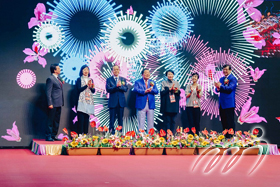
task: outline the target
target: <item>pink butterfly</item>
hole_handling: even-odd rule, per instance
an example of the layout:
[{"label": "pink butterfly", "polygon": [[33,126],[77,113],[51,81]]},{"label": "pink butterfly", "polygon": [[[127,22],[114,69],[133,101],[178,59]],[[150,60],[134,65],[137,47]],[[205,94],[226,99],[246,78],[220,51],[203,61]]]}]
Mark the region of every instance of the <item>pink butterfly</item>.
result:
[{"label": "pink butterfly", "polygon": [[73,124],[75,124],[78,120],[76,115],[75,118],[73,120]]},{"label": "pink butterfly", "polygon": [[40,49],[39,43],[35,42],[34,42],[32,46],[32,49],[28,48],[26,48],[22,51],[27,55],[29,55],[24,59],[24,63],[29,62],[29,63],[34,61],[38,61],[39,64],[43,66],[44,69],[47,64],[47,62],[45,58],[42,57],[45,56],[48,52],[48,50],[43,48]]},{"label": "pink butterfly", "polygon": [[128,8],[126,13],[130,14],[128,15],[133,15],[134,12],[132,7],[131,5],[129,9]]},{"label": "pink butterfly", "polygon": [[251,107],[251,102],[252,98],[250,96],[248,100],[243,106],[240,115],[238,118],[238,124],[239,122],[242,126],[243,123],[259,123],[263,121],[267,123],[266,119],[263,117],[261,117],[257,114],[259,110],[259,107],[253,106],[249,111],[250,105]]},{"label": "pink butterfly", "polygon": [[239,24],[244,22],[246,20],[245,17],[243,10],[244,9],[242,8],[247,9],[248,16],[249,14],[251,18],[257,22],[259,22],[260,21],[262,16],[261,12],[258,9],[254,8],[262,4],[264,0],[237,0],[239,5],[238,12],[238,22]]},{"label": "pink butterfly", "polygon": [[54,18],[56,17],[54,17],[52,12],[49,12],[49,15],[46,15],[46,8],[44,4],[42,3],[38,3],[35,9],[34,8],[34,13],[35,17],[32,17],[28,23],[28,27],[29,29],[35,26],[40,25],[41,25],[41,22],[43,22],[47,20],[47,19],[51,19],[52,17]]},{"label": "pink butterfly", "polygon": [[21,138],[17,127],[15,123],[16,123],[16,120],[13,124],[13,128],[11,129],[7,129],[7,134],[11,136],[0,136],[3,138],[9,141],[13,141],[20,142],[21,140]]},{"label": "pink butterfly", "polygon": [[280,123],[280,117],[276,117],[277,121],[278,119]]},{"label": "pink butterfly", "polygon": [[275,32],[271,35],[275,38],[276,38],[273,43],[273,45],[277,45],[280,44],[280,34],[276,32]]},{"label": "pink butterfly", "polygon": [[266,70],[267,69],[259,70],[258,66],[255,70],[251,67],[250,66],[251,71],[251,75],[253,78],[254,82],[255,82],[259,81],[257,80],[260,79],[262,75],[263,75]]},{"label": "pink butterfly", "polygon": [[266,45],[265,39],[261,36],[257,30],[251,27],[247,27],[247,30],[243,31],[243,35],[244,37],[247,41],[248,42],[254,45],[256,48],[261,49],[262,49],[263,46],[267,46]]}]

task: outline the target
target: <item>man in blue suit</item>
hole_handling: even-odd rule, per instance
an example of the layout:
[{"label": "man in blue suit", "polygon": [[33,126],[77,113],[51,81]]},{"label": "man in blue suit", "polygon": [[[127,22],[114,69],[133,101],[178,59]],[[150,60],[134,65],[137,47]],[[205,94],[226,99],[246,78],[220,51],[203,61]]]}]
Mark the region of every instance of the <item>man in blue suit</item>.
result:
[{"label": "man in blue suit", "polygon": [[224,77],[220,78],[219,82],[215,82],[216,92],[220,92],[219,101],[219,111],[223,128],[223,130],[227,129],[231,129],[235,130],[234,116],[235,104],[235,92],[237,85],[237,79],[231,74],[232,70],[230,65],[224,65],[223,67],[223,71]]},{"label": "man in blue suit", "polygon": [[106,82],[106,91],[110,94],[108,104],[110,116],[109,129],[113,135],[115,132],[114,124],[117,116],[119,126],[123,126],[123,119],[124,107],[126,106],[126,102],[124,92],[127,92],[128,89],[125,78],[119,76],[120,67],[117,65],[112,66],[113,76],[107,79]]},{"label": "man in blue suit", "polygon": [[154,127],[154,119],[155,99],[155,95],[158,94],[158,90],[156,86],[155,82],[150,79],[150,73],[148,69],[143,69],[142,74],[142,78],[136,81],[134,85],[134,91],[136,94],[136,104],[135,106],[137,110],[138,126],[138,130],[142,129],[143,131],[145,122],[147,115],[147,121],[148,125],[147,127],[147,131],[148,133],[150,129]]},{"label": "man in blue suit", "polygon": [[63,84],[61,80],[58,76],[59,76],[61,70],[58,64],[51,64],[50,68],[51,74],[46,81],[46,93],[49,111],[48,112],[48,118],[46,136],[46,141],[51,141],[58,140],[56,137],[59,127],[60,118],[61,114],[61,108],[64,104],[63,91]]}]

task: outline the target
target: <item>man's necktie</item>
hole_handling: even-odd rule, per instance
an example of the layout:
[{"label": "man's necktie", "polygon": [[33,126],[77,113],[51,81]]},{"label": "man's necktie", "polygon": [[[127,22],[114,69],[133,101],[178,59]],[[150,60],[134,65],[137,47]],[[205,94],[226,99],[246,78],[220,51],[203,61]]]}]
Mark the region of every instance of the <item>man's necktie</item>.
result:
[{"label": "man's necktie", "polygon": [[62,88],[62,83],[59,78],[58,76],[57,78]]}]

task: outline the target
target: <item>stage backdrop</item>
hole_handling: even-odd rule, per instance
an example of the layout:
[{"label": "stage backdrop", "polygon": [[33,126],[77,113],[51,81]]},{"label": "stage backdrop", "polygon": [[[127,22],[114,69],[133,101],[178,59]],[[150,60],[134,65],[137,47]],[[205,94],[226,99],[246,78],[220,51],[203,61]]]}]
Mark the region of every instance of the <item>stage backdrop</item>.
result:
[{"label": "stage backdrop", "polygon": [[[61,78],[66,82],[63,86],[65,102],[62,111],[59,133],[63,133],[62,128],[75,131],[77,123],[75,100],[75,81],[78,77],[78,73],[82,64],[88,64],[96,86],[95,103],[95,116],[91,116],[91,120],[102,126],[109,124],[109,114],[107,106],[108,96],[105,89],[105,81],[111,74],[112,64],[119,64],[121,68],[121,76],[128,78],[129,90],[126,94],[128,106],[125,110],[124,118],[124,131],[136,130],[135,96],[132,91],[135,80],[142,78],[140,73],[143,68],[150,69],[152,78],[160,89],[161,81],[165,79],[165,70],[172,69],[175,73],[175,79],[180,82],[182,91],[180,103],[181,108],[176,120],[176,126],[188,127],[186,120],[184,87],[191,82],[190,77],[191,73],[198,72],[200,76],[200,82],[203,86],[202,111],[201,129],[221,131],[222,127],[218,116],[218,95],[213,88],[214,81],[218,81],[222,74],[222,65],[231,64],[233,68],[233,73],[238,79],[238,84],[236,98],[236,129],[244,131],[251,130],[255,127],[261,127],[264,133],[263,138],[270,143],[280,144],[279,102],[280,87],[279,89],[280,74],[279,51],[280,53],[279,14],[280,4],[276,1],[265,1],[260,5],[259,1],[225,0],[179,0],[175,1],[137,0],[132,1],[124,0],[67,0],[47,1],[27,0],[29,1],[12,0],[0,2],[1,11],[0,54],[0,82],[1,86],[0,97],[0,147],[18,147],[29,146],[33,138],[44,138],[47,116],[47,105],[45,91],[45,82],[50,73],[50,64],[59,63],[62,70]],[[158,130],[163,124],[163,116],[159,113],[160,99],[157,95],[155,115],[155,126]]]}]

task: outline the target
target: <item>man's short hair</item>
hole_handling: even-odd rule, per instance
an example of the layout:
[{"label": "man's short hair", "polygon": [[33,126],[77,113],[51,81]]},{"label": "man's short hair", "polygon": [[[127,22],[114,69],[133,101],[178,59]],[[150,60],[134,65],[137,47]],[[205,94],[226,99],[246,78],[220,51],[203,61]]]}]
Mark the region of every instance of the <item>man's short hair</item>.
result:
[{"label": "man's short hair", "polygon": [[143,75],[144,73],[144,71],[148,70],[149,72],[149,69],[146,69],[146,68],[142,70],[141,74]]},{"label": "man's short hair", "polygon": [[55,63],[57,64],[51,64],[50,67],[50,72],[53,73],[55,72],[53,71],[55,71],[57,66],[59,66],[59,64]]},{"label": "man's short hair", "polygon": [[231,67],[231,65],[227,64],[226,64],[221,68],[223,69],[227,67],[229,67],[229,70],[233,69]]},{"label": "man's short hair", "polygon": [[112,66],[112,72],[113,70],[113,69],[116,65],[120,70],[120,66],[115,64],[115,65]]},{"label": "man's short hair", "polygon": [[198,78],[199,80],[199,75],[196,71],[194,74],[193,72],[191,76],[193,77],[195,74]]},{"label": "man's short hair", "polygon": [[170,72],[174,75],[174,71],[172,70],[167,70],[165,75],[167,76],[169,71]]}]

